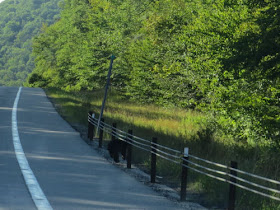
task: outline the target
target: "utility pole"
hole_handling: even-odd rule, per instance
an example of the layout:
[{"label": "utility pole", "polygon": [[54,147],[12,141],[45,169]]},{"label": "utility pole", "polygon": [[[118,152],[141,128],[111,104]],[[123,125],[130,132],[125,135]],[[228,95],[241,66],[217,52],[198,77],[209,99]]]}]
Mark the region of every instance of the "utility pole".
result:
[{"label": "utility pole", "polygon": [[113,64],[113,62],[116,57],[113,55],[112,54],[111,59],[109,69],[107,76],[107,80],[105,88],[105,92],[104,97],[102,104],[101,111],[99,116],[97,128],[97,133],[99,130],[100,124],[101,118],[102,118],[105,105],[107,96],[108,89],[110,84],[110,80]]}]

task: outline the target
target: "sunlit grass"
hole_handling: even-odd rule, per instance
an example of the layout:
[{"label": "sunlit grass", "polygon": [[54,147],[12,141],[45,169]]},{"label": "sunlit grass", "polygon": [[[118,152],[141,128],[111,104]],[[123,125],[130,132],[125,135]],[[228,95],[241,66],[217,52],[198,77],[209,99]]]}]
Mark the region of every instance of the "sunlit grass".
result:
[{"label": "sunlit grass", "polygon": [[[177,108],[164,108],[153,105],[138,104],[126,102],[114,94],[110,93],[108,98],[104,112],[104,118],[107,118],[127,124],[131,124],[157,132],[168,135],[187,139],[194,137],[199,129],[198,121],[205,116],[201,113],[189,110],[189,111]],[[68,93],[52,89],[47,91],[48,95],[57,101],[59,105],[58,108],[64,117],[73,123],[82,123],[86,125],[85,121],[87,112],[90,111],[99,114],[103,98],[102,91],[95,92],[75,93]],[[63,109],[59,109],[59,107],[63,107]]]}]

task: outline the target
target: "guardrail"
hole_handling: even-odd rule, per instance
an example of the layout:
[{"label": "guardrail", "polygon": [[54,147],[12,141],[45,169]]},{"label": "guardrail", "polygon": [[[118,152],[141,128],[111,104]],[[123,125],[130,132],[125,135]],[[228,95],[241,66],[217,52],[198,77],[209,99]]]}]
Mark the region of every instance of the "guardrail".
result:
[{"label": "guardrail", "polygon": [[[104,119],[101,119],[99,130],[99,147],[102,147],[103,135],[103,131],[111,135],[113,141],[121,141],[126,142],[128,146],[127,161],[127,168],[131,168],[131,146],[151,153],[151,182],[155,184],[156,172],[156,157],[159,157],[169,161],[182,167],[181,182],[181,188],[180,197],[181,201],[186,201],[186,193],[188,169],[223,182],[229,183],[229,192],[228,209],[233,210],[235,207],[235,196],[236,186],[243,189],[274,200],[280,201],[280,190],[265,186],[260,184],[237,176],[238,173],[248,177],[268,183],[276,185],[280,187],[280,182],[272,179],[267,178],[241,170],[237,169],[237,163],[232,160],[230,166],[225,165],[208,160],[189,154],[188,148],[186,148],[182,151],[176,150],[157,143],[157,139],[155,137],[150,141],[133,135],[131,129],[127,132],[117,129],[115,122],[112,126],[104,122]],[[92,112],[89,112],[88,117],[88,137],[92,142],[94,135],[93,128],[98,126],[98,119],[92,117]],[[248,186],[254,187],[254,189]]]}]

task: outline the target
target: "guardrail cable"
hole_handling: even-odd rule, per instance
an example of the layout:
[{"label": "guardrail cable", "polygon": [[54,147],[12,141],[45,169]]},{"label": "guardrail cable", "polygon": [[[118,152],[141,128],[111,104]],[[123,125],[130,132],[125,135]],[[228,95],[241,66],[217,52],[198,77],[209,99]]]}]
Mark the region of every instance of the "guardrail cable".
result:
[{"label": "guardrail cable", "polygon": [[[132,142],[142,146],[150,148],[150,145],[147,145],[134,140],[133,138],[127,137],[126,136],[127,140],[133,141]],[[127,141],[128,143],[130,142],[128,141]]]},{"label": "guardrail cable", "polygon": [[149,151],[153,154],[155,154],[155,155],[160,157],[166,160],[168,160],[177,164],[181,165],[181,162],[174,160],[173,160],[162,155],[158,153],[151,151]]},{"label": "guardrail cable", "polygon": [[214,162],[201,158],[198,157],[190,154],[189,153],[189,157],[202,161],[208,163],[219,167],[226,168],[227,170],[228,166]]},{"label": "guardrail cable", "polygon": [[280,185],[280,182],[275,180],[264,177],[250,173],[243,171],[239,169],[237,169],[221,164],[217,163],[197,157],[193,155],[189,155],[189,157],[205,162],[216,166],[232,170],[255,178],[261,179],[265,181]]},{"label": "guardrail cable", "polygon": [[280,201],[280,198],[264,193],[247,187],[230,181],[226,179],[219,177],[213,175],[202,171],[197,169],[184,164],[181,165],[183,166],[199,173],[207,176],[218,180],[221,181],[229,183],[238,187],[255,193],[261,195],[275,200]]},{"label": "guardrail cable", "polygon": [[[150,150],[145,148],[138,145],[137,144],[141,144],[140,145],[148,147],[147,146],[149,145],[145,145],[138,142],[132,140],[132,142],[127,141],[126,139],[127,137],[126,138],[122,138],[122,136],[120,139],[118,135],[108,132],[109,133],[111,134],[120,140],[128,143],[129,144],[134,146],[140,149],[144,150],[148,152],[150,152]],[[136,144],[134,143],[138,143]]]},{"label": "guardrail cable", "polygon": [[156,151],[168,156],[178,159],[179,159],[182,157],[174,155],[173,155],[163,151],[155,147],[151,146],[152,149],[156,150]]},{"label": "guardrail cable", "polygon": [[210,177],[218,180],[221,181],[227,182],[228,181],[224,178],[218,177],[213,175],[206,172],[204,172],[200,170],[184,164],[181,165],[187,168],[197,172],[201,174],[203,174]]},{"label": "guardrail cable", "polygon": [[229,167],[227,168],[229,169],[243,174],[256,178],[261,179],[265,181],[280,185],[280,182],[275,180],[264,177],[250,173],[237,169]]},{"label": "guardrail cable", "polygon": [[144,139],[133,135],[132,135],[133,138],[139,140],[143,142],[149,143],[150,145],[151,141],[147,140]]},{"label": "guardrail cable", "polygon": [[157,143],[151,142],[151,144],[164,149],[177,153],[182,154],[182,152],[168,147],[161,145]]},{"label": "guardrail cable", "polygon": [[182,158],[182,159],[190,164],[194,165],[200,168],[202,168],[209,171],[223,175],[235,178],[235,179],[240,181],[251,185],[257,187],[276,193],[280,194],[280,191],[275,189],[266,187],[262,185],[252,182],[249,181],[245,179],[241,178],[237,176],[235,176],[226,172],[221,171],[212,169],[204,166],[202,166],[198,164],[184,158]]},{"label": "guardrail cable", "polygon": [[[234,185],[238,187],[252,192],[275,200],[280,201],[280,198],[242,185],[231,181],[228,179],[231,177],[237,180],[255,187],[275,193],[280,194],[280,190],[275,189],[261,185],[256,183],[234,175],[228,172],[218,170],[201,165],[183,157],[183,153],[182,152],[153,142],[130,134],[126,132],[116,128],[106,123],[101,121],[99,126],[99,130],[100,129],[122,141],[126,142],[131,145],[139,149],[149,152],[158,156],[164,159],[187,168],[201,174],[205,175],[214,179]],[[218,167],[228,170],[235,171],[241,174],[245,175],[268,182],[275,184],[280,185],[280,182],[275,180],[264,177],[250,173],[218,163],[208,160],[192,155],[188,154],[189,157],[202,162]],[[88,122],[95,126],[98,126],[98,120],[94,118],[90,115],[88,115]],[[201,170],[201,169],[224,176],[227,176],[227,178],[220,177]],[[182,161],[194,166],[194,167],[182,163]],[[173,153],[175,154],[170,154],[170,152]]]},{"label": "guardrail cable", "polygon": [[248,191],[250,191],[263,196],[279,201],[280,201],[280,198],[278,197],[273,196],[265,193],[261,192],[258,191],[247,187],[236,183],[230,182],[232,181],[227,181],[227,182],[236,186],[240,188],[244,189]]},{"label": "guardrail cable", "polygon": [[223,175],[228,175],[228,173],[226,172],[221,171],[209,168],[198,164],[184,158],[181,159],[189,163],[190,164],[194,165],[200,168],[202,168],[209,171]]},{"label": "guardrail cable", "polygon": [[231,174],[228,174],[228,176],[232,177],[242,182],[252,185],[256,187],[261,188],[265,190],[266,190],[276,193],[280,194],[280,191],[275,189],[266,187],[262,185],[256,184],[258,183],[251,182],[242,178],[235,176]]}]

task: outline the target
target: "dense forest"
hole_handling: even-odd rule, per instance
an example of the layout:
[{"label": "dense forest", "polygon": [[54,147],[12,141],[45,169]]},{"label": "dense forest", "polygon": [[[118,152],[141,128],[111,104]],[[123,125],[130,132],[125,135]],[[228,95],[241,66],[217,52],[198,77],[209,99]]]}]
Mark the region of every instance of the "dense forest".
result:
[{"label": "dense forest", "polygon": [[112,86],[121,93],[123,97],[166,106],[175,106],[200,110],[209,114],[207,133],[219,130],[225,135],[242,144],[263,146],[273,148],[280,148],[280,110],[279,106],[280,86],[279,76],[280,70],[280,1],[276,0],[163,0],[159,1],[143,0],[65,0],[62,7],[61,19],[51,26],[43,26],[41,34],[34,39],[33,48],[33,54],[35,58],[35,68],[28,80],[29,86],[50,87],[56,87],[69,91],[91,90],[103,87],[108,67],[108,59],[113,53],[117,58],[114,64],[112,80]]},{"label": "dense forest", "polygon": [[34,60],[31,55],[32,49],[32,39],[34,36],[39,34],[43,24],[49,25],[59,18],[59,14],[60,10],[58,5],[59,0],[6,0],[0,4],[0,77],[0,85],[16,86],[21,85],[25,82],[28,74],[31,73],[34,67]]}]

